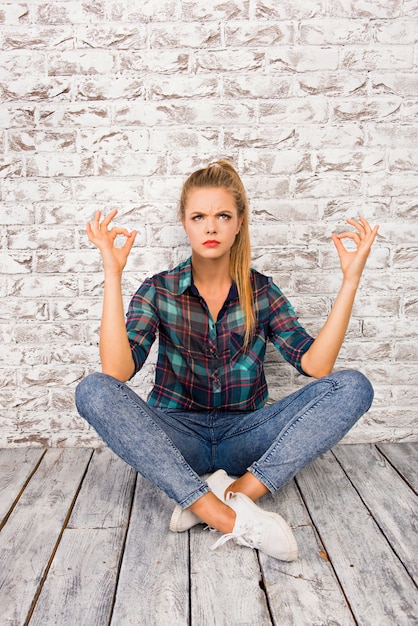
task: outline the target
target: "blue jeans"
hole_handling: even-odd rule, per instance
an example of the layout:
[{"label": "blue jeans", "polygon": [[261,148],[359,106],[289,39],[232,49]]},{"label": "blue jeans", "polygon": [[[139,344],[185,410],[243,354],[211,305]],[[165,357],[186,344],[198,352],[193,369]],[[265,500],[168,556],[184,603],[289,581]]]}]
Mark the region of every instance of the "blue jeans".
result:
[{"label": "blue jeans", "polygon": [[373,399],[373,388],[363,374],[353,370],[336,372],[310,383],[288,396],[259,410],[248,412],[234,412],[218,410],[197,412],[155,408],[150,406],[125,384],[106,374],[97,373],[87,376],[76,388],[76,405],[81,416],[91,424],[103,440],[117,455],[184,508],[209,491],[208,484],[199,477],[222,467],[229,475],[240,476],[248,470],[272,492],[278,490],[312,460],[335,445],[370,407]]}]

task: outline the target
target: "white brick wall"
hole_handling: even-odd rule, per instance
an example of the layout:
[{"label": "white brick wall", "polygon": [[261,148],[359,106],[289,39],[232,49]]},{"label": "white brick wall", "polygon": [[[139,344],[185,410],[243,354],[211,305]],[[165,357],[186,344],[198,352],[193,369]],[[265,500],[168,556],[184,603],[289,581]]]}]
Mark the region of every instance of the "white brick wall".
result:
[{"label": "white brick wall", "polygon": [[[176,204],[181,182],[191,170],[218,157],[232,158],[244,178],[251,199],[254,267],[272,275],[292,301],[307,328],[315,334],[328,312],[339,285],[338,259],[329,236],[334,229],[344,228],[345,218],[362,214],[382,227],[363,279],[338,367],[354,366],[368,374],[377,392],[373,408],[349,435],[347,441],[417,440],[418,366],[417,328],[418,190],[418,96],[417,60],[418,7],[415,0],[99,0],[0,0],[0,194],[0,319],[1,357],[0,445],[88,445],[98,440],[76,414],[73,398],[75,385],[83,376],[99,367],[97,344],[102,288],[99,254],[86,240],[83,224],[99,209],[120,208],[119,222],[140,231],[127,269],[124,286],[126,304],[142,279],[185,258],[188,246],[176,219]],[[267,370],[273,398],[305,382],[270,349]],[[145,395],[152,381],[154,355],[133,384]]]}]

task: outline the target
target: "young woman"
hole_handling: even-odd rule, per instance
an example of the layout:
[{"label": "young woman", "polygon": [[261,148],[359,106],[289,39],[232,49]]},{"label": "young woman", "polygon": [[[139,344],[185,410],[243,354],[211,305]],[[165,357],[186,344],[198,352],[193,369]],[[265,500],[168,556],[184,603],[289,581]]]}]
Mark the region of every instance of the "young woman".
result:
[{"label": "young woman", "polygon": [[[122,273],[137,233],[111,226],[116,210],[103,219],[99,211],[87,229],[88,238],[100,250],[104,268],[104,299],[100,338],[101,373],[90,374],[76,388],[77,409],[115,453],[177,502],[170,523],[171,531],[185,531],[201,521],[223,534],[214,547],[230,539],[241,545],[256,548],[276,558],[289,561],[297,558],[297,546],[290,527],[278,513],[265,511],[254,503],[264,494],[278,490],[312,460],[336,444],[371,406],[373,395],[371,384],[361,373],[352,370],[332,372],[345,335],[359,281],[377,231],[363,218],[346,220],[355,230],[332,236],[340,260],[343,276],[342,284],[327,321],[314,340],[299,323],[290,304],[271,279],[250,268],[250,252],[247,197],[241,179],[232,165],[221,160],[193,173],[182,186],[179,215],[191,247],[191,257],[172,270],[155,275],[144,282],[133,297],[125,320],[121,290]],[[269,405],[263,365],[267,340],[273,343],[285,359],[301,373],[316,379],[289,396]],[[158,333],[159,346],[154,385],[146,403],[124,383],[140,370]],[[348,252],[342,240],[351,238],[356,249]],[[115,237],[123,235],[127,240],[121,248],[115,247]]]}]

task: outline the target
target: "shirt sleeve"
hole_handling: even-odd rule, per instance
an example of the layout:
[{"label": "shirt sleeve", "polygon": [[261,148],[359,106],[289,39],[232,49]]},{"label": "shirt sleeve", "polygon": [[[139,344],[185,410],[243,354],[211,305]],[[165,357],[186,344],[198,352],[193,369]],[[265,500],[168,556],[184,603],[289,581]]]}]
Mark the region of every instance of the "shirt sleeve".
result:
[{"label": "shirt sleeve", "polygon": [[299,322],[292,305],[277,286],[272,281],[268,288],[270,307],[270,340],[282,355],[284,359],[297,369],[301,374],[306,375],[301,366],[301,359],[303,355],[313,343],[314,339],[302,326]]},{"label": "shirt sleeve", "polygon": [[140,370],[144,363],[156,338],[159,324],[159,319],[155,302],[156,291],[151,279],[146,279],[132,298],[130,302],[126,318],[126,327],[129,341],[135,366],[135,370],[133,376]]}]

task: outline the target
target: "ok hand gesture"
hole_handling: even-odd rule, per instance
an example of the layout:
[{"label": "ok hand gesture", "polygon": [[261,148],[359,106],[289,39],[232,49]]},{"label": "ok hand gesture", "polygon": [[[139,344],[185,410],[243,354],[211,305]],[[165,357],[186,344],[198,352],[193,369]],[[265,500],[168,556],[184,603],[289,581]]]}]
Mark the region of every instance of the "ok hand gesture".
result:
[{"label": "ok hand gesture", "polygon": [[[340,263],[344,279],[356,285],[358,284],[372,246],[376,238],[379,226],[376,226],[372,229],[368,222],[364,217],[360,217],[358,221],[353,219],[348,219],[347,223],[355,227],[357,231],[347,231],[340,234],[333,234],[332,238],[340,259]],[[347,250],[342,241],[344,239],[350,239],[356,244],[356,250],[352,251]]]},{"label": "ok hand gesture", "polygon": [[[118,212],[115,208],[101,221],[101,211],[96,212],[93,222],[86,224],[86,230],[88,238],[100,251],[102,257],[105,273],[121,274],[126,264],[130,252],[134,243],[137,231],[130,232],[125,228],[113,227],[109,229],[109,225]],[[127,237],[123,246],[119,248],[115,246],[115,238],[120,235]]]}]

